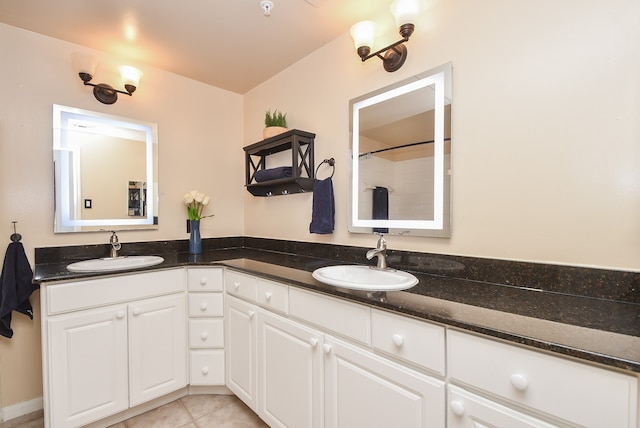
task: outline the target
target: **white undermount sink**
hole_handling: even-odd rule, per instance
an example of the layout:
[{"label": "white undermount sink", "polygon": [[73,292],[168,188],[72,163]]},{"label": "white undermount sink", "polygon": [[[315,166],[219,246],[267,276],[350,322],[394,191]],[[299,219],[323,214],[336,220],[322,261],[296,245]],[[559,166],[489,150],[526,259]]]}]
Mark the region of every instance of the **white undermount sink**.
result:
[{"label": "white undermount sink", "polygon": [[368,266],[360,265],[337,265],[316,269],[312,274],[313,278],[323,283],[335,286],[340,287],[358,290],[375,291],[393,291],[409,289],[418,283],[418,279],[410,273],[391,269],[385,270],[379,270]]},{"label": "white undermount sink", "polygon": [[159,256],[121,256],[123,257],[93,259],[72,263],[67,266],[68,270],[76,272],[97,272],[133,269],[156,265],[161,263],[165,260]]}]

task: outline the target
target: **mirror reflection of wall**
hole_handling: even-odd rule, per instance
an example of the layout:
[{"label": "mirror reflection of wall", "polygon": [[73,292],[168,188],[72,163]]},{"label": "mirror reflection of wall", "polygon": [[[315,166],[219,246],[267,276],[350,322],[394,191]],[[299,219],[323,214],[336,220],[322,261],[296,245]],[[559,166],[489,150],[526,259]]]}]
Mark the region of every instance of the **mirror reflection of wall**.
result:
[{"label": "mirror reflection of wall", "polygon": [[115,227],[122,229],[157,228],[157,142],[156,125],[124,118],[62,106],[54,105],[54,162],[56,198],[54,232],[92,231]]},{"label": "mirror reflection of wall", "polygon": [[97,135],[74,133],[69,133],[70,145],[77,147],[80,158],[79,166],[81,187],[80,199],[92,199],[92,209],[82,209],[80,219],[110,219],[123,218],[128,215],[128,194],[127,183],[131,177],[144,182],[146,175],[145,148],[145,142],[140,140]]},{"label": "mirror reflection of wall", "polygon": [[[349,231],[365,233],[383,233],[426,236],[449,236],[450,231],[449,218],[451,131],[450,63],[438,68],[351,101],[352,148],[354,155],[352,167],[352,202]],[[441,78],[430,78],[437,73]]]}]

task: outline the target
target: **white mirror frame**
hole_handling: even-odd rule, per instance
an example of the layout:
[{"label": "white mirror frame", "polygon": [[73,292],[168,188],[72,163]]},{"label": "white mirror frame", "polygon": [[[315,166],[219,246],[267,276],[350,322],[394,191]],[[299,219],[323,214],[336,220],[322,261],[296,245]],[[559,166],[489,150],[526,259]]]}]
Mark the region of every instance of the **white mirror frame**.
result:
[{"label": "white mirror frame", "polygon": [[[53,139],[55,210],[54,233],[73,232],[86,232],[97,231],[105,228],[130,229],[158,229],[157,208],[158,183],[154,180],[154,171],[157,178],[157,157],[154,158],[154,151],[157,156],[157,124],[122,117],[54,104],[53,109]],[[144,135],[145,149],[146,186],[148,197],[146,201],[146,216],[134,218],[77,219],[80,201],[78,193],[79,179],[76,168],[69,164],[69,157],[63,154],[74,151],[67,144],[67,131],[73,130],[73,123],[79,122],[96,123],[100,127],[108,126],[112,128],[112,132],[123,133],[133,132]],[[71,162],[77,162],[77,156],[72,156]]]},{"label": "white mirror frame", "polygon": [[[351,119],[352,117],[351,179],[350,231],[372,233],[370,228],[384,228],[406,230],[408,235],[410,230],[430,230],[435,232],[430,236],[449,236],[449,223],[444,221],[444,175],[445,171],[444,117],[445,104],[450,97],[451,78],[451,64],[445,64],[420,76],[405,84],[399,86],[395,85],[389,90],[383,90],[375,95],[352,103]],[[362,219],[358,217],[359,197],[359,146],[359,130],[360,110],[370,106],[428,86],[433,86],[435,106],[434,111],[434,165],[433,220],[398,220]],[[416,235],[425,236],[425,233]]]}]

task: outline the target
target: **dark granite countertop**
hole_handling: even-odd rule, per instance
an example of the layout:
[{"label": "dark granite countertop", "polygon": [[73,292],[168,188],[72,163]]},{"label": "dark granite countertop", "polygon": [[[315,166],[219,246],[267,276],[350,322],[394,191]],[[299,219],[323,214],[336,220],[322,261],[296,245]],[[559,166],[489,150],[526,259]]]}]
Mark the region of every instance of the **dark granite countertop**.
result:
[{"label": "dark granite countertop", "polygon": [[[183,266],[222,265],[269,279],[435,322],[552,352],[633,372],[640,373],[640,304],[632,301],[622,301],[512,285],[508,285],[409,270],[419,279],[419,284],[409,290],[378,293],[371,293],[338,288],[318,282],[310,274],[317,268],[337,264],[335,258],[323,258],[250,248],[226,248],[205,251],[202,255],[195,256],[179,252],[157,253],[165,258],[164,263],[149,268],[108,273],[119,274]],[[41,283],[105,276],[105,273],[85,273],[71,272],[66,269],[69,259],[63,262],[36,263],[34,282]]]}]

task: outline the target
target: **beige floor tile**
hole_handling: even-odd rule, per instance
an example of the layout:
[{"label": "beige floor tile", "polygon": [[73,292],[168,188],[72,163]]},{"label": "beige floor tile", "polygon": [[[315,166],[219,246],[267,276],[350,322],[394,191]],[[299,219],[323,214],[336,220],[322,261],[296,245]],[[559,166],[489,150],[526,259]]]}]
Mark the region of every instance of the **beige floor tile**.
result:
[{"label": "beige floor tile", "polygon": [[44,428],[44,420],[41,416],[41,418],[25,421],[9,421],[5,423],[0,423],[0,428]]},{"label": "beige floor tile", "polygon": [[174,428],[181,427],[190,423],[193,419],[179,401],[175,401],[130,419],[125,422],[126,428],[146,428],[150,427],[157,428]]},{"label": "beige floor tile", "polygon": [[4,422],[0,422],[0,428],[43,428],[44,426],[43,411],[39,411],[26,415]]},{"label": "beige floor tile", "polygon": [[194,421],[198,428],[210,428],[215,426],[217,428],[262,428],[267,426],[255,413],[239,400],[235,400],[224,406]]},{"label": "beige floor tile", "polygon": [[180,401],[194,419],[197,419],[203,416],[211,413],[229,404],[240,400],[236,396],[232,395],[189,395],[180,399]]},{"label": "beige floor tile", "polygon": [[[150,411],[114,425],[108,428],[235,428],[263,428],[268,427],[253,411],[234,395],[194,395],[185,397]],[[0,428],[44,428],[43,417],[35,419],[24,417],[19,419],[5,423],[0,423]]]}]

